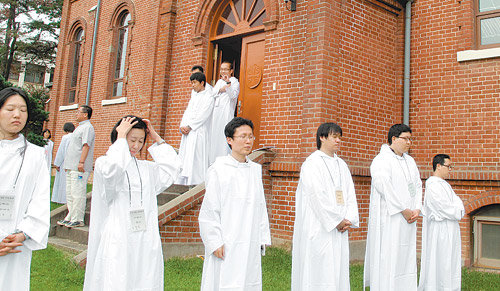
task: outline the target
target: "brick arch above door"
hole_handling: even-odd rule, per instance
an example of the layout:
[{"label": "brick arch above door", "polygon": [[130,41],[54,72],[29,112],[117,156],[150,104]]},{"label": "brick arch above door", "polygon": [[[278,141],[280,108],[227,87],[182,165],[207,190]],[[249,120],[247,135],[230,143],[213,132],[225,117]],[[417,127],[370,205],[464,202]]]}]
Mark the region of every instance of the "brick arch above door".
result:
[{"label": "brick arch above door", "polygon": [[[196,21],[192,31],[192,40],[195,46],[202,45],[204,39],[208,39],[209,32],[212,21],[215,14],[220,6],[224,4],[228,0],[203,0],[197,12],[196,11],[195,21]],[[276,29],[279,21],[279,0],[262,0],[264,3],[266,11],[266,17],[263,24],[265,28],[265,31],[273,30]]]},{"label": "brick arch above door", "polygon": [[500,204],[500,191],[487,191],[483,193],[466,202],[464,206],[465,207],[465,211],[468,215],[469,214],[474,211],[484,206],[494,204]]}]

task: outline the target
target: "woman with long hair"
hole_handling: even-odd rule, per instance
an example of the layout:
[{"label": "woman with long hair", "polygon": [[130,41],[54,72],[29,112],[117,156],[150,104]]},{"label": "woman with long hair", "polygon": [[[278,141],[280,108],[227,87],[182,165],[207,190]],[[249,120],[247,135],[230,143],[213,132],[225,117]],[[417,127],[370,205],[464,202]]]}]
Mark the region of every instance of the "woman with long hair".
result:
[{"label": "woman with long hair", "polygon": [[50,221],[50,206],[49,202],[50,190],[50,178],[45,158],[44,149],[29,143],[21,132],[24,128],[29,118],[29,105],[28,98],[25,92],[17,88],[9,87],[0,91],[0,177],[1,181],[0,186],[0,290],[29,290],[30,270],[32,251],[45,248],[47,243]]},{"label": "woman with long hair", "polygon": [[[84,290],[163,290],[163,257],[158,222],[158,210],[156,197],[175,181],[180,171],[181,162],[173,148],[165,143],[153,128],[150,121],[129,115],[118,121],[111,133],[111,144],[105,156],[98,157],[95,164],[89,234],[89,239]],[[154,161],[138,160],[136,156],[146,142],[148,134],[154,143],[148,150]]]}]

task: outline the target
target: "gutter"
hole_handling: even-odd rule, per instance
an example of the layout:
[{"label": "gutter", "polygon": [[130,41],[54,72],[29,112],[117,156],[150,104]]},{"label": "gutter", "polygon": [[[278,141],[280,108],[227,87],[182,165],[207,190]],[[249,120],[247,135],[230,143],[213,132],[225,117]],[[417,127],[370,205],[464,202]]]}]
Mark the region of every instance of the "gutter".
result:
[{"label": "gutter", "polygon": [[89,12],[93,11],[95,7],[96,9],[96,15],[94,27],[92,43],[92,47],[89,72],[87,85],[86,98],[85,105],[89,105],[91,89],[93,73],[94,70],[95,56],[96,47],[97,35],[99,20],[100,16],[101,0],[98,0],[98,1],[97,5],[92,8]]},{"label": "gutter", "polygon": [[403,103],[403,123],[409,126],[409,119],[410,97],[410,77],[411,79],[410,70],[411,34],[411,10],[412,0],[408,0],[405,5],[405,38],[404,61],[404,80]]}]

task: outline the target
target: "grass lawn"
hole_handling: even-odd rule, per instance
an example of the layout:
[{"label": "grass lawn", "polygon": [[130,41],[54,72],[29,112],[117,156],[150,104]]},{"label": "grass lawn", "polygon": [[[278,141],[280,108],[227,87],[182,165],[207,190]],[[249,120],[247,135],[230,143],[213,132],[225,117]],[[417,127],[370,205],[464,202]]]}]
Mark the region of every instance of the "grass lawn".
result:
[{"label": "grass lawn", "polygon": [[[31,290],[55,291],[68,290],[82,290],[84,275],[84,270],[71,262],[70,256],[50,246],[45,250],[34,252],[32,263],[31,278]],[[190,258],[186,259],[174,258],[165,262],[165,290],[199,290],[203,261],[198,258]],[[262,262],[263,272],[263,290],[276,291],[290,289],[291,264],[291,257],[290,253],[279,248],[268,248]],[[480,272],[464,268],[462,272],[462,290],[486,291],[495,290],[500,290],[500,274]],[[352,264],[350,270],[351,290],[362,290],[363,264]]]}]

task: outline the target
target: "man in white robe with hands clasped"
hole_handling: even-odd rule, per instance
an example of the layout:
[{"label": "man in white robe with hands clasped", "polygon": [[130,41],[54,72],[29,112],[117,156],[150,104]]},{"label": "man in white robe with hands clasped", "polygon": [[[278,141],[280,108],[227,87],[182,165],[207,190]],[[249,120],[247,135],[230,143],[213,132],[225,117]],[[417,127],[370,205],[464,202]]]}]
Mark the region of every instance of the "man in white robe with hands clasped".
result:
[{"label": "man in white robe with hands clasped", "polygon": [[201,208],[199,216],[200,234],[205,246],[205,256],[201,286],[201,290],[211,291],[218,290],[262,290],[261,252],[266,246],[271,244],[270,231],[262,180],[262,166],[248,159],[247,155],[250,154],[254,140],[253,131],[253,123],[249,120],[236,116],[225,128],[225,134],[232,150],[230,155],[219,157],[209,169],[207,175],[205,196]]},{"label": "man in white robe with hands clasped", "polygon": [[292,282],[291,289],[299,291],[338,290],[350,290],[349,271],[349,251],[348,230],[352,227],[359,227],[358,209],[352,177],[347,165],[336,153],[340,147],[342,129],[336,123],[324,123],[318,127],[316,138],[318,150],[311,154],[302,165],[299,183],[296,194],[296,213],[293,238],[292,259]]},{"label": "man in white robe with hands clasped", "polygon": [[364,286],[369,286],[371,291],[385,291],[398,290],[413,291],[417,289],[416,241],[417,227],[415,223],[419,215],[422,204],[422,184],[417,166],[413,158],[407,154],[412,142],[412,132],[410,127],[404,124],[396,124],[391,127],[388,134],[388,144],[382,145],[380,152],[373,160],[370,169],[372,179],[369,210],[368,233],[367,238],[364,269]]},{"label": "man in white robe with hands clasped", "polygon": [[455,193],[448,182],[444,181],[449,177],[452,166],[450,156],[445,154],[438,154],[433,159],[433,175],[427,179],[425,190],[424,205],[422,209],[423,220],[422,239],[422,249],[420,278],[418,290],[424,291],[439,290],[461,290],[461,244],[460,227],[459,222],[463,217],[465,213],[463,202]]}]

